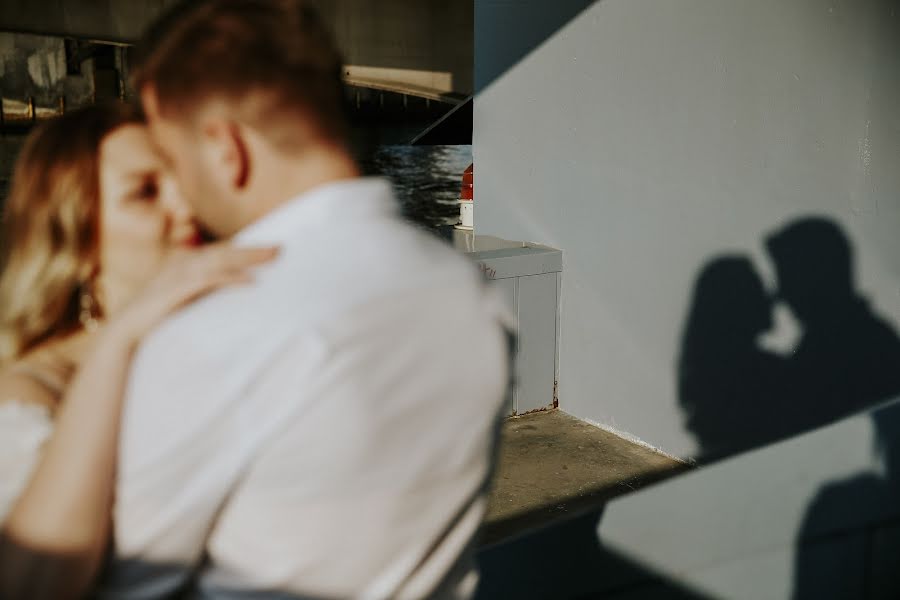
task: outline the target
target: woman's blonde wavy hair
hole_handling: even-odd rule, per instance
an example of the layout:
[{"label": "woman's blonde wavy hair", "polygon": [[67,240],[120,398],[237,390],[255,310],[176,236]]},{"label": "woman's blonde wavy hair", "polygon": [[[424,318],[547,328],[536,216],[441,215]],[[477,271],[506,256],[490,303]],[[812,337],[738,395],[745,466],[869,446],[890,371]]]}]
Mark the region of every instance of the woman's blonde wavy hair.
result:
[{"label": "woman's blonde wavy hair", "polygon": [[0,365],[15,360],[43,342],[75,332],[81,327],[79,318],[81,291],[98,268],[100,196],[99,171],[100,146],[105,137],[120,126],[141,121],[140,113],[130,105],[118,103],[105,106],[93,106],[77,110],[37,126],[27,138],[15,165],[10,191],[4,207],[0,245]]}]

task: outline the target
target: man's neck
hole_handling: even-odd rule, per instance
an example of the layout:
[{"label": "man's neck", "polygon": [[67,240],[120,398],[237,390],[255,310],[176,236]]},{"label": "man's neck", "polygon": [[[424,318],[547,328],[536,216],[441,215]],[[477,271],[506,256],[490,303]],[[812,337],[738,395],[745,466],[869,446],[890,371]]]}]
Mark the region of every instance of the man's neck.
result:
[{"label": "man's neck", "polygon": [[258,220],[288,202],[322,185],[360,177],[360,168],[347,152],[338,147],[322,146],[307,151],[298,156],[280,155],[269,157],[266,164],[258,167],[258,179],[255,184],[254,196],[260,200],[254,203],[251,222]]}]

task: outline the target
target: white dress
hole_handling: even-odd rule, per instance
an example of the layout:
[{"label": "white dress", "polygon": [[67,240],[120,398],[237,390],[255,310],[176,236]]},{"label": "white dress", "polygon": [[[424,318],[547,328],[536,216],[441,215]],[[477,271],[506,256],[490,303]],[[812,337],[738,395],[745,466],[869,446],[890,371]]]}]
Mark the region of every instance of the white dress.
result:
[{"label": "white dress", "polygon": [[8,512],[24,488],[40,457],[43,445],[53,432],[53,422],[48,409],[42,405],[12,401],[2,401],[0,405],[0,522],[4,521]]}]

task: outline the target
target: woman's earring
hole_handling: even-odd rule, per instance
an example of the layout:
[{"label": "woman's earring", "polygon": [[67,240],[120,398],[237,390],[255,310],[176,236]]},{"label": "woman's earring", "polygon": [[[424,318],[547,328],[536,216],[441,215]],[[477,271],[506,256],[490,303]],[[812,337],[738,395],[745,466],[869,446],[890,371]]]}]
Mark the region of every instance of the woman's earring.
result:
[{"label": "woman's earring", "polygon": [[99,324],[97,319],[98,309],[97,304],[91,289],[92,287],[90,282],[85,282],[80,287],[80,295],[79,300],[80,304],[79,321],[83,327],[87,332],[93,332],[98,328]]}]

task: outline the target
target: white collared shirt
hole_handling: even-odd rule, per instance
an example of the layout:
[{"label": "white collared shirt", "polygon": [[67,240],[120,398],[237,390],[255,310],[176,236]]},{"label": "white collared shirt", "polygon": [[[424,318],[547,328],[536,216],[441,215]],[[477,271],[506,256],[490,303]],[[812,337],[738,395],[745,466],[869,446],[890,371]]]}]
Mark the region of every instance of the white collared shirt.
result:
[{"label": "white collared shirt", "polygon": [[109,597],[153,597],[167,592],[191,570],[199,570],[199,589],[216,597],[247,591],[279,591],[298,597],[335,598],[420,598],[435,592],[448,598],[471,595],[477,578],[471,564],[472,540],[485,512],[486,494],[508,374],[502,303],[482,282],[475,267],[445,244],[401,220],[389,183],[379,179],[356,179],[325,185],[293,200],[241,232],[235,239],[240,245],[282,245],[278,260],[259,269],[254,285],[223,290],[178,313],[144,342],[134,362],[123,417],[115,511],[115,563],[107,590]]}]

